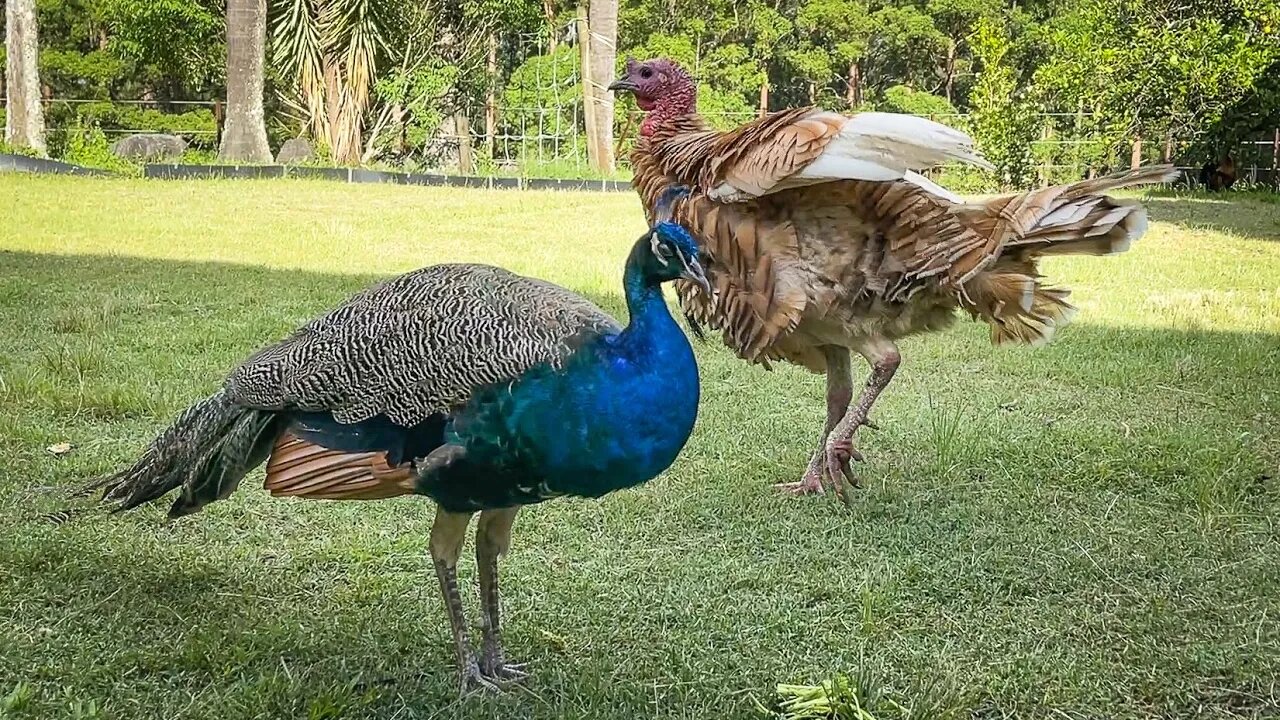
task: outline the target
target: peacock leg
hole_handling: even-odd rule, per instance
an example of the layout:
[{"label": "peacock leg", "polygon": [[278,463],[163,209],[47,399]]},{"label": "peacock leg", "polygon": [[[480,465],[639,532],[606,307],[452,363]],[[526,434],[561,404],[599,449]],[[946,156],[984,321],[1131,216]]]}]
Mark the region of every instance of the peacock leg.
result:
[{"label": "peacock leg", "polygon": [[853,446],[854,435],[861,426],[873,426],[869,418],[870,411],[876,400],[892,379],[901,361],[899,350],[893,342],[885,338],[872,338],[860,342],[856,349],[866,358],[872,369],[864,388],[858,399],[848,410],[827,438],[825,472],[839,494],[844,498],[843,483],[847,482],[855,486],[859,483],[849,468],[851,460],[863,460],[862,455]]},{"label": "peacock leg", "polygon": [[793,495],[823,493],[826,482],[825,467],[827,438],[845,414],[852,399],[852,383],[849,351],[843,347],[828,345],[821,348],[826,361],[826,394],[827,412],[824,427],[815,450],[800,482],[776,483],[775,488]]},{"label": "peacock leg", "polygon": [[481,513],[476,531],[476,556],[479,573],[482,614],[483,641],[479,667],[483,675],[497,683],[518,681],[528,676],[523,670],[524,664],[507,663],[501,641],[500,624],[500,604],[498,580],[498,559],[509,550],[512,526],[519,507],[496,510],[488,510]]},{"label": "peacock leg", "polygon": [[471,517],[471,513],[454,513],[438,508],[431,532],[430,549],[441,592],[451,625],[459,674],[460,694],[465,695],[476,689],[498,690],[498,686],[482,674],[470,644],[465,614],[457,584],[456,568]]}]

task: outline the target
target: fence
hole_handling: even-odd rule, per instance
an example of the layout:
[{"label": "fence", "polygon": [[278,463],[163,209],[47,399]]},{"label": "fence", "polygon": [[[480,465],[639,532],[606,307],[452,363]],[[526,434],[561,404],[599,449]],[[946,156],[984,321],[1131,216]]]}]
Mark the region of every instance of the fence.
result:
[{"label": "fence", "polygon": [[[599,176],[589,170],[580,56],[571,24],[548,36],[523,35],[504,39],[504,60],[489,67],[491,86],[488,96],[446,113],[446,120],[427,141],[396,156],[395,164],[411,171],[439,171],[502,176],[581,178]],[[1031,142],[1031,152],[1041,183],[1072,181],[1099,172],[1127,167],[1135,158],[1145,162],[1174,160],[1194,176],[1209,157],[1191,154],[1200,137],[1141,138],[1137,144],[1098,133],[1091,113],[1047,113],[1038,115],[1039,137]],[[221,123],[221,101],[112,100],[53,98],[45,100],[51,149],[57,155],[72,134],[91,127],[100,129],[108,142],[134,133],[167,132],[183,135],[196,149],[215,150]],[[1276,185],[1280,178],[1280,129],[1244,141],[1229,150],[1241,182]],[[625,166],[625,154],[638,126],[637,110],[623,101],[615,107],[616,154]],[[744,102],[742,111],[723,111],[707,114],[712,123],[726,128],[757,116]],[[972,128],[970,115],[932,116],[935,120],[964,129]],[[279,121],[272,125],[276,145],[291,131]],[[794,88],[774,88],[775,95],[795,96]]]}]

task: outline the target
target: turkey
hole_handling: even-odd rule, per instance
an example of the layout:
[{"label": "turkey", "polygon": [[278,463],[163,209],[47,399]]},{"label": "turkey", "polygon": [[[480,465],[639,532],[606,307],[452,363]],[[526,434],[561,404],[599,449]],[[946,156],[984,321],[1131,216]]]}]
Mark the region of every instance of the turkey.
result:
[{"label": "turkey", "polygon": [[[428,545],[451,625],[462,691],[496,688],[525,676],[522,666],[506,661],[499,634],[498,557],[508,550],[513,522],[519,507],[561,496],[597,497],[650,480],[672,464],[692,432],[699,401],[699,378],[691,347],[662,299],[661,283],[679,278],[705,284],[694,241],[682,227],[661,222],[633,245],[622,278],[631,323],[625,329],[591,302],[561,287],[486,265],[450,264],[427,267],[375,286],[241,363],[214,394],[190,407],[153,441],[135,465],[90,484],[117,510],[130,509],[178,490],[168,515],[182,517],[230,494],[250,470],[266,461],[266,489],[275,496],[357,501],[413,494],[431,497],[438,506]],[[483,619],[482,653],[472,651],[455,569],[472,515],[478,512],[476,552]]]},{"label": "turkey", "polygon": [[[632,157],[634,184],[649,215],[665,189],[678,182],[692,191],[675,206],[674,215],[698,240],[711,290],[677,282],[681,304],[690,320],[722,331],[724,341],[745,360],[766,364],[780,358],[826,375],[826,421],[815,452],[800,480],[778,486],[798,495],[858,484],[849,461],[863,459],[853,443],[859,427],[872,424],[869,411],[900,365],[899,338],[949,327],[959,309],[989,324],[993,343],[1044,344],[1075,314],[1066,290],[1045,285],[1037,269],[1038,258],[1051,255],[1120,253],[1146,231],[1146,211],[1137,201],[1110,199],[1102,193],[1121,188],[1168,181],[1176,174],[1165,166],[969,203],[914,171],[950,161],[987,166],[965,134],[923,118],[885,113],[840,114],[808,107],[775,112],[728,132],[713,131],[696,111],[696,86],[688,73],[671,60],[627,61],[624,73],[609,89],[633,95],[645,115]],[[849,351],[857,352],[872,368],[864,389],[854,402]]]}]

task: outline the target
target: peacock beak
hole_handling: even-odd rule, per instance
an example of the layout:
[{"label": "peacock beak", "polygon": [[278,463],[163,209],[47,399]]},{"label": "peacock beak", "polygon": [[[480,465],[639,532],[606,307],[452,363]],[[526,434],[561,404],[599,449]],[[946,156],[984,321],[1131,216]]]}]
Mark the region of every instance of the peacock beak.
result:
[{"label": "peacock beak", "polygon": [[681,260],[684,266],[684,271],[681,273],[683,278],[695,284],[705,293],[708,298],[712,297],[712,290],[701,265],[696,258],[687,258],[681,253]]}]

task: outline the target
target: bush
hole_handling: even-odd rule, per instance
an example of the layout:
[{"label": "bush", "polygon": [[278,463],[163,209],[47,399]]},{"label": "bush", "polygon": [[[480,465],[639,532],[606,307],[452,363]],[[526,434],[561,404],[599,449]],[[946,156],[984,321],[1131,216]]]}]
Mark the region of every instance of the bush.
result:
[{"label": "bush", "polygon": [[87,167],[100,168],[128,174],[138,174],[141,167],[114,155],[102,129],[95,125],[85,125],[77,124],[66,130],[64,147],[60,158],[66,162]]},{"label": "bush", "polygon": [[903,113],[936,118],[942,120],[958,114],[956,108],[944,98],[924,91],[919,91],[904,85],[895,85],[884,91],[882,100],[879,104],[882,110],[890,112]]}]

